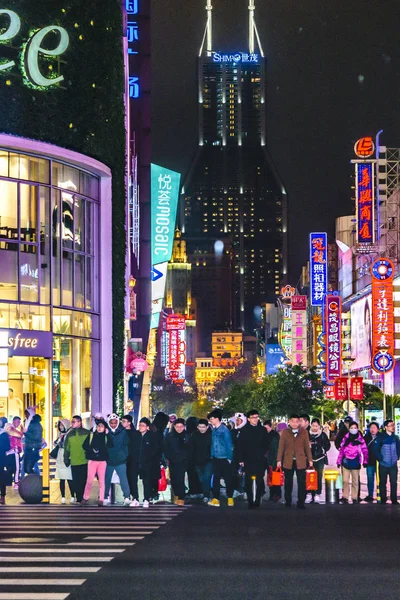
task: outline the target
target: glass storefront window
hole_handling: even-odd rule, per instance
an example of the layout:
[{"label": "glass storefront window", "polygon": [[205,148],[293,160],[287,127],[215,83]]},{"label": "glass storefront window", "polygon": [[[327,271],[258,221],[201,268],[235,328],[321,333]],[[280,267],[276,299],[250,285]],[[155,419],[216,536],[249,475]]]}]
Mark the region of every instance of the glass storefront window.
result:
[{"label": "glass storefront window", "polygon": [[2,300],[9,300],[14,301],[18,300],[18,252],[11,252],[7,250],[0,249],[0,276],[1,294]]},{"label": "glass storefront window", "polygon": [[74,258],[74,254],[63,249],[62,258],[62,305],[67,306],[73,306],[73,276]]},{"label": "glass storefront window", "polygon": [[0,303],[0,328],[19,328],[27,330],[31,330],[50,331],[50,311],[49,307],[25,304],[10,304],[2,302],[4,303]]},{"label": "glass storefront window", "polygon": [[22,184],[20,186],[20,240],[28,242],[37,242],[37,232],[38,210],[38,193],[39,189],[37,186]]},{"label": "glass storefront window", "polygon": [[40,292],[40,302],[43,304],[50,304],[50,247],[51,231],[50,208],[50,201],[49,203],[50,192],[49,188],[42,186],[39,189],[39,198],[40,208],[39,212],[40,216],[39,230],[40,252],[39,260]]},{"label": "glass storefront window", "polygon": [[79,175],[80,171],[73,167],[59,163],[53,162],[52,177],[53,177],[52,182],[53,186],[61,188],[70,190],[73,192],[79,192]]},{"label": "glass storefront window", "polygon": [[5,151],[1,150],[0,151],[0,176],[7,177],[8,177],[8,166],[9,156],[8,158],[9,153]]},{"label": "glass storefront window", "polygon": [[75,266],[74,289],[74,305],[76,308],[83,309],[85,308],[85,255],[75,254]]},{"label": "glass storefront window", "polygon": [[69,193],[65,192],[61,192],[61,232],[62,244],[63,248],[73,249],[74,241],[74,218],[73,195]]},{"label": "glass storefront window", "polygon": [[70,335],[82,337],[93,337],[95,338],[99,336],[98,325],[98,317],[83,312],[54,308],[53,315],[53,333],[60,335]]},{"label": "glass storefront window", "polygon": [[18,233],[18,221],[17,198],[18,187],[16,183],[4,180],[0,180],[0,240],[2,248],[8,249],[9,240],[14,239]]},{"label": "glass storefront window", "polygon": [[23,246],[29,250],[29,252],[21,252],[20,257],[20,279],[19,283],[20,291],[20,300],[28,302],[38,302],[39,271],[38,266],[38,260],[37,247],[32,245],[33,246]]}]

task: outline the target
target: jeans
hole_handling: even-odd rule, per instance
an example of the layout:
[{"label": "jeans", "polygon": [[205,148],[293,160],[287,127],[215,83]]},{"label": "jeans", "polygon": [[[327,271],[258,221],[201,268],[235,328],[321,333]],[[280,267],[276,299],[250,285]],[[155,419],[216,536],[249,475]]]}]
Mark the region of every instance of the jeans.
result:
[{"label": "jeans", "polygon": [[397,479],[398,469],[397,464],[390,467],[386,467],[379,464],[379,484],[381,503],[386,503],[387,499],[387,478],[389,475],[390,485],[390,494],[392,503],[397,503]]},{"label": "jeans", "polygon": [[86,484],[83,496],[85,500],[89,499],[91,488],[96,475],[97,473],[99,484],[99,500],[104,502],[105,484],[105,475],[106,471],[107,463],[106,461],[99,461],[89,460],[88,465],[88,471]]},{"label": "jeans", "polygon": [[108,498],[110,492],[111,480],[115,470],[120,480],[120,485],[125,499],[130,498],[130,490],[127,475],[127,470],[126,463],[123,463],[119,465],[111,465],[107,464],[106,470],[105,481],[105,497]]},{"label": "jeans", "polygon": [[77,503],[82,501],[87,478],[88,464],[82,464],[84,465],[71,466],[72,475],[73,481],[73,487],[76,497]]},{"label": "jeans", "polygon": [[288,469],[284,468],[285,479],[284,484],[285,501],[287,505],[291,505],[292,501],[293,481],[294,473],[296,472],[298,488],[298,505],[304,505],[306,494],[306,469],[298,469],[295,461],[293,461],[292,469]]},{"label": "jeans", "polygon": [[200,483],[202,492],[205,498],[210,498],[211,492],[212,463],[210,460],[209,462],[202,465],[197,465],[196,468]]},{"label": "jeans", "polygon": [[25,474],[31,474],[35,472],[35,466],[39,459],[39,450],[37,449],[27,449],[25,450],[24,459],[24,470]]},{"label": "jeans", "polygon": [[228,498],[232,498],[233,494],[233,480],[231,464],[227,459],[219,459],[213,458],[212,462],[213,474],[213,485],[212,489],[214,498],[219,500],[220,496],[220,478],[224,479],[226,487],[226,493]]},{"label": "jeans", "polygon": [[367,466],[367,480],[368,492],[368,496],[372,498],[374,495],[375,480],[376,474],[376,465],[372,465],[374,466]]}]

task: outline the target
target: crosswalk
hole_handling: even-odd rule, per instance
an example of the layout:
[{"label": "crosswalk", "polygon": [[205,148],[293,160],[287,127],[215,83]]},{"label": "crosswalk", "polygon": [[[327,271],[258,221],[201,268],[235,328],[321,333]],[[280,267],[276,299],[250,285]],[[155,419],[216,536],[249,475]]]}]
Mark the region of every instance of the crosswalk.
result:
[{"label": "crosswalk", "polygon": [[45,505],[33,506],[25,505],[0,507],[0,600],[65,600],[77,586],[83,585],[88,578],[99,572],[101,568],[129,548],[140,542],[186,510],[185,508],[166,504],[159,504],[146,509],[115,506],[100,507],[94,506],[85,506]]}]

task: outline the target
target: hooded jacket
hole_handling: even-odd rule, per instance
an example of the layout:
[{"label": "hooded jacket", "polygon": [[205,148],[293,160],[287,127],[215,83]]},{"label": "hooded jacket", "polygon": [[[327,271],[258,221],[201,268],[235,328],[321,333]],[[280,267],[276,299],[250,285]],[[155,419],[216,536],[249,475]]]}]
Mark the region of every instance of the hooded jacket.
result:
[{"label": "hooded jacket", "polygon": [[25,433],[25,450],[29,450],[34,449],[40,450],[42,446],[43,429],[41,425],[41,418],[39,414],[35,414],[27,421],[30,421],[27,429]]},{"label": "hooded jacket", "polygon": [[212,435],[209,427],[204,434],[197,430],[196,430],[190,438],[188,445],[188,452],[189,460],[196,466],[203,466],[211,461],[211,445]]},{"label": "hooded jacket", "polygon": [[217,459],[226,459],[231,461],[233,457],[233,442],[231,433],[224,423],[221,423],[219,427],[212,430],[212,438],[211,453],[211,457]]},{"label": "hooded jacket", "polygon": [[96,430],[95,432],[91,431],[84,441],[83,446],[84,451],[85,449],[86,457],[88,460],[100,462],[101,461],[107,461],[109,457],[109,449],[113,447],[113,438],[108,434],[104,432],[100,433]]},{"label": "hooded jacket", "polygon": [[360,468],[362,464],[368,464],[368,449],[363,437],[359,431],[355,441],[357,443],[346,443],[350,437],[350,433],[347,433],[344,437],[341,444],[337,461],[338,466],[342,466],[344,459],[351,461],[359,457]]},{"label": "hooded jacket", "polygon": [[65,429],[66,430],[62,433],[58,427],[58,430],[59,434],[55,442],[55,445],[59,446],[59,448],[64,448],[66,437],[71,427],[71,423],[70,420],[66,419],[60,419],[58,423],[62,423]]},{"label": "hooded jacket", "polygon": [[165,440],[164,453],[167,459],[172,463],[184,463],[187,459],[187,453],[189,437],[186,430],[179,434],[176,431],[174,427],[170,431]]},{"label": "hooded jacket", "polygon": [[85,452],[83,448],[83,444],[90,431],[82,427],[77,428],[71,428],[66,436],[64,444],[64,462],[66,466],[78,466],[86,464],[88,463]]},{"label": "hooded jacket", "polygon": [[400,441],[398,436],[394,434],[389,435],[385,432],[378,435],[374,445],[375,452],[378,460],[381,466],[386,467],[391,467],[396,465],[399,459],[400,455]]},{"label": "hooded jacket", "polygon": [[256,425],[247,424],[241,431],[237,447],[237,454],[239,463],[244,463],[245,471],[249,471],[253,468],[257,470],[264,469],[265,455],[267,452],[269,444],[268,434],[265,428],[259,423]]},{"label": "hooded jacket", "polygon": [[[113,447],[108,449],[109,456],[107,462],[108,465],[115,466],[126,463],[128,458],[129,452],[129,438],[127,432],[124,428],[119,422],[119,417],[118,419],[118,426],[114,429],[111,428],[110,423],[111,417],[108,418],[109,431],[108,435],[112,437],[113,443]],[[116,417],[112,414],[113,419]]]}]

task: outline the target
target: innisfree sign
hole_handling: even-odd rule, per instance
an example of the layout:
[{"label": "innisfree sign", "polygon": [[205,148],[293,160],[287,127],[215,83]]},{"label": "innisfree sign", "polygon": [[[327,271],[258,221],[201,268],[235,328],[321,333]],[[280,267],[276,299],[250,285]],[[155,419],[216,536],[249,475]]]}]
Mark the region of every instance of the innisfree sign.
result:
[{"label": "innisfree sign", "polygon": [[[65,28],[55,25],[50,25],[41,29],[33,29],[20,48],[20,55],[18,61],[0,56],[0,74],[6,74],[15,67],[17,61],[22,72],[24,83],[28,86],[40,90],[46,90],[59,84],[64,80],[64,76],[49,69],[47,75],[43,73],[40,65],[41,59],[48,61],[61,55],[66,51],[69,45],[69,35]],[[16,12],[6,9],[0,9],[0,45],[10,46],[12,41],[19,33],[21,29],[21,20]],[[55,46],[52,50],[46,47],[50,40],[51,44],[55,40]]]}]

